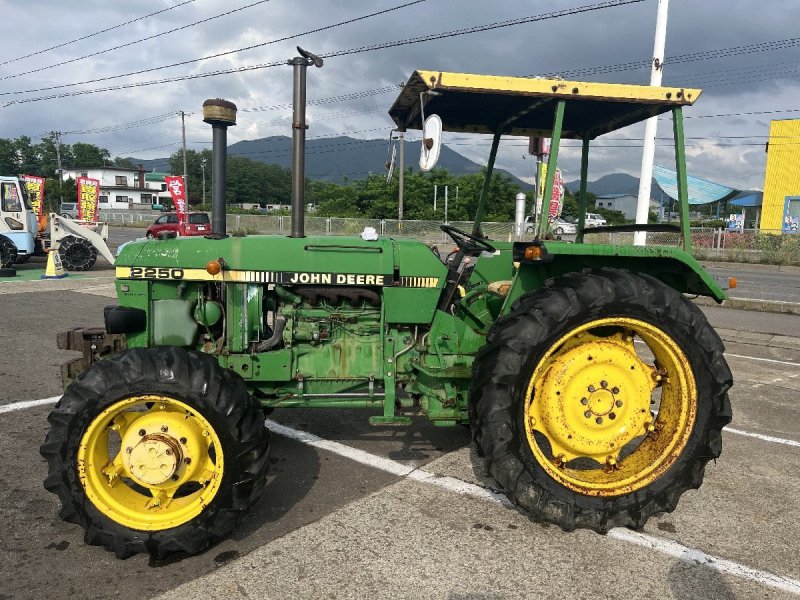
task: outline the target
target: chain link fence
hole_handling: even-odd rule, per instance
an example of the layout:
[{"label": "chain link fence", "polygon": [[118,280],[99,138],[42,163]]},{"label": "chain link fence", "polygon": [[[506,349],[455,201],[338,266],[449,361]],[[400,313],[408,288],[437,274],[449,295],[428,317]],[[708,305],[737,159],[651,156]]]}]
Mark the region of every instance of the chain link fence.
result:
[{"label": "chain link fence", "polygon": [[[693,254],[697,259],[780,264],[800,265],[800,235],[783,233],[779,230],[755,230],[731,231],[723,229],[692,228]],[[447,244],[451,240],[440,228],[441,222],[433,221],[345,218],[307,216],[305,220],[306,235],[358,236],[368,227],[373,228],[378,235],[412,238],[431,244]],[[227,216],[228,233],[289,235],[291,229],[291,216],[231,214]],[[112,225],[147,228],[162,213],[145,211],[101,211],[100,219]],[[531,235],[516,236],[513,222],[484,222],[481,227],[484,234],[491,240],[508,241],[530,239]],[[598,233],[585,235],[585,244],[633,245],[634,233]],[[647,232],[647,245],[679,246],[682,238],[678,232]],[[470,221],[454,221],[450,225],[470,233],[474,224]],[[562,239],[573,242],[575,235],[566,235]]]}]

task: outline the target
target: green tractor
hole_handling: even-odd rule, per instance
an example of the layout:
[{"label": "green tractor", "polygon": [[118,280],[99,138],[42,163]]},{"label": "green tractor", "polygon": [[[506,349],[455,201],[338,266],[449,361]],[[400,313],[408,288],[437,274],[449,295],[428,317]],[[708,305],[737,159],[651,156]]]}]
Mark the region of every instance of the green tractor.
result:
[{"label": "green tractor", "polygon": [[[410,425],[410,415],[424,415],[438,426],[468,425],[488,472],[511,501],[537,521],[603,532],[618,526],[641,528],[653,514],[672,511],[685,490],[701,486],[706,462],[721,455],[721,430],[732,418],[727,392],[733,383],[720,339],[686,294],[724,300],[724,292],[691,255],[682,110],[696,100],[699,90],[416,71],[389,111],[399,130],[423,129],[423,113],[439,115],[444,132],[490,133],[494,139],[472,231],[441,226],[458,249],[446,261],[420,241],[399,238],[305,237],[303,207],[306,66],[322,61],[306,52],[295,60],[294,170],[292,236],[225,235],[224,176],[226,127],[235,123],[235,106],[223,100],[206,100],[203,116],[214,128],[212,236],[157,239],[126,244],[115,263],[118,306],[105,308],[105,329],[62,333],[59,346],[84,351],[84,357],[63,367],[67,390],[49,416],[50,429],[41,451],[50,468],[44,486],[61,498],[61,517],[82,526],[88,544],[101,545],[123,557],[142,551],[161,558],[173,552],[198,553],[230,533],[264,488],[269,442],[263,414],[279,408],[371,408],[373,426]],[[596,137],[665,112],[672,115],[680,196],[681,226],[646,225],[584,228],[589,146]],[[520,241],[491,241],[482,234],[481,221],[500,137],[505,135],[552,137],[550,163],[557,164],[560,139],[583,140],[579,223],[576,243],[548,239],[546,218]],[[590,244],[584,238],[608,239],[636,230],[674,233],[681,247]],[[544,197],[550,199],[554,169],[548,169]]]}]

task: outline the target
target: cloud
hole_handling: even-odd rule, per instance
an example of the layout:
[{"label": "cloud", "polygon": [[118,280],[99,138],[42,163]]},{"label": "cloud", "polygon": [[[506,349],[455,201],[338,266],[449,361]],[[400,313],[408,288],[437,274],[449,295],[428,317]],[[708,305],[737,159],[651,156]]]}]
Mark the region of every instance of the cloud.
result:
[{"label": "cloud", "polygon": [[[309,100],[397,84],[418,68],[515,75],[560,72],[650,59],[657,3],[651,1],[470,35],[329,59],[323,68],[308,70]],[[135,156],[149,158],[167,155],[180,147],[180,110],[191,113],[186,122],[190,147],[208,147],[210,128],[202,122],[201,105],[206,98],[223,97],[246,109],[291,102],[291,71],[288,66],[1,107],[0,137],[37,136],[52,130],[73,131],[135,121],[153,115],[176,112],[173,121],[102,134],[65,137],[66,143],[89,142],[108,148],[114,155],[143,148]],[[686,131],[689,143],[689,170],[695,175],[747,187],[763,186],[763,145],[771,118],[788,118],[793,114],[747,115],[701,119],[694,116],[781,110],[800,106],[800,47],[785,43],[782,49],[665,65],[665,84],[698,85],[706,90],[694,108],[687,110]],[[0,93],[64,84],[155,67],[273,40],[401,4],[403,0],[305,0],[300,11],[295,0],[270,1],[175,33],[44,71],[0,81]],[[294,56],[297,43],[319,53],[423,35],[579,6],[592,0],[553,0],[549,3],[489,2],[482,0],[428,0],[422,3],[371,19],[236,54],[108,82],[108,84],[138,82],[283,60]],[[667,37],[667,57],[795,38],[800,8],[796,0],[771,0],[769,10],[753,0],[704,1],[672,0]],[[177,4],[179,0],[144,0],[134,5],[93,0],[70,3],[52,0],[4,4],[5,33],[0,42],[0,55],[6,60]],[[253,0],[222,4],[198,0],[154,17],[29,58],[0,66],[0,77],[43,67],[153,35],[250,4]],[[392,127],[386,113],[396,94],[390,93],[310,107],[309,137]],[[239,124],[230,130],[229,141],[290,134],[290,111],[239,112]],[[614,171],[638,174],[641,152],[635,147],[600,147],[599,141],[589,169],[592,179]],[[525,177],[533,164],[516,140],[508,140],[501,149],[497,165]],[[587,76],[591,80],[648,83],[647,67]],[[489,144],[485,139],[453,148],[474,160],[485,161]],[[571,174],[578,173],[579,151],[565,147],[561,165]],[[659,145],[656,158],[669,164],[672,151]],[[671,135],[670,122],[661,120],[658,136]],[[614,139],[642,137],[640,132],[613,133]],[[21,99],[39,94],[0,95],[0,100]],[[353,135],[364,137],[384,137],[380,131]],[[87,90],[105,85],[100,83],[77,87]],[[40,16],[30,28],[31,15]]]}]

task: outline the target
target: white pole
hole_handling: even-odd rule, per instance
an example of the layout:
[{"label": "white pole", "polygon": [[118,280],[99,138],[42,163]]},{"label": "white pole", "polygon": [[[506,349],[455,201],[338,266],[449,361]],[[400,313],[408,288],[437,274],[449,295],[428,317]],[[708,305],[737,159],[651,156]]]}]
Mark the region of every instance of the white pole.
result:
[{"label": "white pole", "polygon": [[448,186],[445,186],[444,212],[444,220],[445,224],[448,224]]},{"label": "white pole", "polygon": [[434,188],[434,196],[433,207],[433,211],[436,212],[437,208],[437,195],[438,187],[435,183]]},{"label": "white pole", "polygon": [[[646,224],[648,219],[649,205],[657,128],[657,117],[652,117],[646,121],[636,216],[636,224]],[[658,7],[650,83],[651,86],[660,86],[662,81],[666,32],[669,0],[658,0]],[[641,231],[634,234],[634,245],[643,246],[646,242],[646,232]]]}]

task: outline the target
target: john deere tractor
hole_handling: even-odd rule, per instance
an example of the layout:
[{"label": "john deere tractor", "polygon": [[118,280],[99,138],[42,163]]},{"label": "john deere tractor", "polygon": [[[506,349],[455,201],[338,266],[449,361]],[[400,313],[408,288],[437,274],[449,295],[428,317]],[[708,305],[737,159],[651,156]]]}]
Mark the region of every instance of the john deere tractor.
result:
[{"label": "john deere tractor", "polygon": [[[489,473],[511,501],[537,521],[604,532],[618,526],[641,528],[651,515],[674,510],[684,491],[700,486],[706,463],[721,454],[721,430],[732,418],[727,392],[733,383],[720,339],[687,294],[724,300],[724,292],[691,255],[682,111],[696,100],[701,90],[415,71],[388,112],[400,131],[423,129],[423,114],[440,116],[443,131],[492,135],[491,153],[471,232],[442,225],[457,249],[447,260],[415,239],[304,236],[303,205],[306,67],[323,62],[305,51],[291,62],[295,71],[293,215],[291,236],[226,236],[224,204],[225,134],[236,118],[235,105],[223,100],[206,100],[203,116],[214,128],[212,234],[203,238],[161,238],[127,244],[116,261],[118,305],[105,308],[105,329],[66,332],[61,347],[84,350],[84,357],[64,368],[67,390],[49,416],[50,428],[41,452],[50,467],[44,486],[61,498],[61,517],[82,526],[88,544],[103,545],[121,558],[142,551],[159,557],[178,551],[196,554],[229,533],[264,488],[269,442],[263,414],[279,408],[371,408],[373,426],[410,425],[410,415],[423,415],[439,426],[467,425]],[[589,143],[599,136],[666,112],[673,118],[681,226],[645,225],[584,228]],[[547,218],[522,239],[490,240],[480,229],[495,157],[502,136],[550,136],[550,165],[556,165],[562,138],[582,139],[580,215],[575,243],[549,239]],[[609,244],[635,230],[680,240],[677,246]],[[554,168],[548,170],[543,197],[551,198]]]}]

